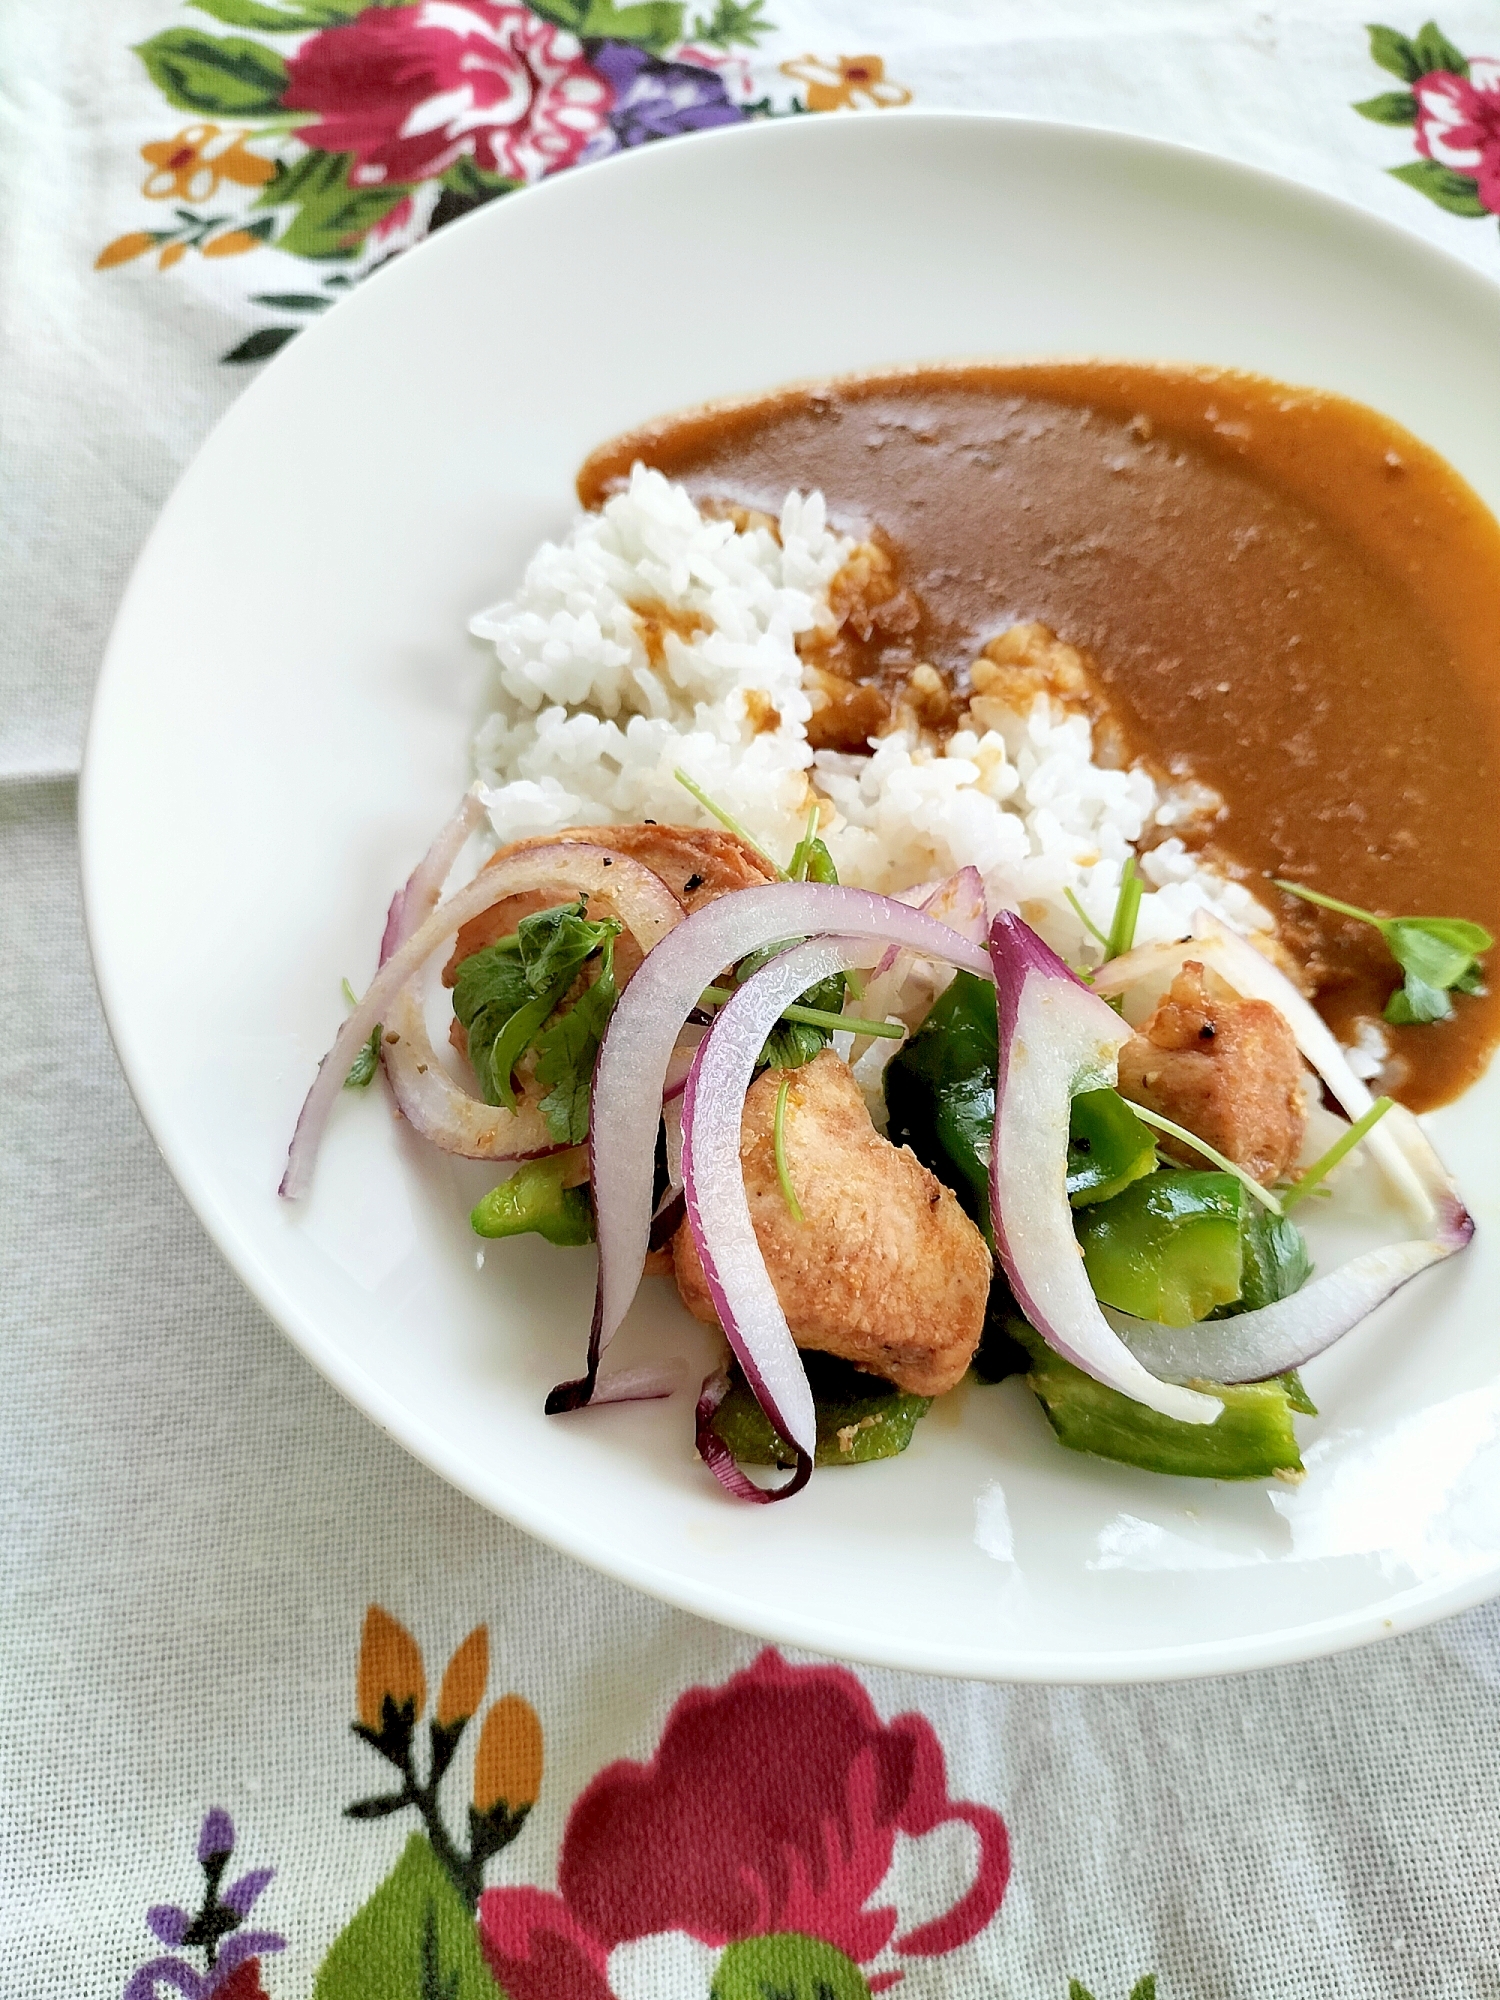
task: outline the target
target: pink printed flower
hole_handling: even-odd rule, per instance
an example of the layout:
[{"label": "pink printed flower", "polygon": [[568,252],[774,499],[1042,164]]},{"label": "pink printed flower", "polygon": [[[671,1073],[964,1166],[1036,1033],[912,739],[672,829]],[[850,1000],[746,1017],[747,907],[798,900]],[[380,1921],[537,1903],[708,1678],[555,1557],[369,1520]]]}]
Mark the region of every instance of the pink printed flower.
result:
[{"label": "pink printed flower", "polygon": [[318,113],[318,122],[300,127],[298,136],[313,148],[355,156],[350,178],[356,186],[419,182],[439,175],[466,153],[483,169],[528,182],[571,164],[605,123],[612,99],[611,86],[588,66],[577,38],[518,5],[497,4],[497,0],[421,0],[417,5],[368,7],[347,23],[313,34],[289,61],[284,106]]},{"label": "pink printed flower", "polygon": [[1470,61],[1468,78],[1446,71],[1433,71],[1416,79],[1411,87],[1418,104],[1416,147],[1421,155],[1477,180],[1479,197],[1489,211],[1500,213],[1500,59],[1480,57]]},{"label": "pink printed flower", "polygon": [[[562,1847],[557,1896],[533,1889],[488,1891],[478,1903],[481,1940],[496,1979],[513,2000],[608,2000],[607,1959],[616,1945],[677,1930],[713,1947],[787,1934],[819,1941],[864,1967],[889,1945],[905,1957],[944,1955],[980,1933],[999,1909],[1010,1870],[1004,1821],[987,1807],[949,1798],[942,1748],[926,1719],[909,1713],[883,1725],[860,1681],[841,1668],[794,1668],[769,1649],[720,1689],[693,1689],[677,1702],[651,1762],[612,1764],[574,1802]],[[890,1869],[898,1832],[917,1837],[956,1820],[975,1829],[979,1861],[969,1890],[948,1911],[897,1936],[897,1909],[868,1903]],[[870,1977],[871,1992],[896,1983],[901,1973],[888,1970]]]}]

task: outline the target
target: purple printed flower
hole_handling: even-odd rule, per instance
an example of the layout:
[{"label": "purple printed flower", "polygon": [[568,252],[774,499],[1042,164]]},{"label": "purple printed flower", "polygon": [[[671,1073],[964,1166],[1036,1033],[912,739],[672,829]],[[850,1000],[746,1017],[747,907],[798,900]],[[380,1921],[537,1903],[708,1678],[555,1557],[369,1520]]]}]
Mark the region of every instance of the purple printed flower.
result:
[{"label": "purple printed flower", "polygon": [[244,1930],[245,1919],[276,1871],[268,1866],[245,1871],[221,1895],[218,1885],[233,1852],[236,1836],[232,1820],[225,1808],[213,1807],[204,1815],[196,1851],[204,1879],[203,1897],[196,1915],[171,1902],[150,1907],[146,1923],[160,1943],[203,1954],[206,1964],[202,1971],[182,1955],[159,1957],[139,1966],[124,1989],[123,2000],[160,2000],[164,1991],[192,2000],[265,2000],[259,1974],[260,1956],[285,1949],[285,1939],[277,1932]]},{"label": "purple printed flower", "polygon": [[[274,1876],[275,1870],[269,1866],[247,1872],[221,1893],[221,1903],[242,1919],[246,1918],[257,1899]],[[168,1942],[179,1942],[179,1939],[169,1939]]]},{"label": "purple printed flower", "polygon": [[205,1814],[200,1831],[197,1849],[199,1864],[207,1869],[215,1855],[229,1856],[235,1846],[235,1829],[229,1813],[221,1807],[213,1807]]},{"label": "purple printed flower", "polygon": [[614,102],[608,116],[608,127],[591,141],[584,158],[594,159],[659,138],[741,121],[747,114],[743,108],[731,102],[721,68],[706,61],[664,61],[627,42],[604,40],[593,51],[592,66],[613,90]]},{"label": "purple printed flower", "polygon": [[153,1933],[161,1943],[175,1946],[183,1943],[192,1920],[188,1912],[175,1905],[165,1904],[152,1907],[147,1913],[147,1923]]}]

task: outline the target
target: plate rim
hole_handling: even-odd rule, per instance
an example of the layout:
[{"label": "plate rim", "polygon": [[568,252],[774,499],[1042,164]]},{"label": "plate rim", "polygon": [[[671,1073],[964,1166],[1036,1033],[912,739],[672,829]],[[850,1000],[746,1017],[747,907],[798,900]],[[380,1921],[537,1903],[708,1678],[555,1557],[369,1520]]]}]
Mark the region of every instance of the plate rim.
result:
[{"label": "plate rim", "polygon": [[[1500,1592],[1500,1552],[1488,1566],[1453,1580],[1423,1582],[1354,1611],[1246,1636],[1111,1650],[1082,1657],[1059,1651],[1016,1655],[982,1644],[972,1658],[953,1645],[854,1638],[816,1617],[746,1606],[732,1589],[688,1579],[561,1520],[519,1488],[501,1505],[476,1485],[440,1432],[408,1411],[346,1351],[320,1333],[317,1313],[301,1304],[172,1142],[151,1078],[132,1057],[127,1000],[113,974],[103,937],[94,857],[107,832],[96,801],[106,694],[124,671],[121,634],[165,533],[202,459],[215,449],[221,432],[259,395],[266,376],[301,364],[284,349],[226,406],[180,471],[136,555],[110,624],[89,706],[78,784],[79,861],[85,928],[94,975],[109,1033],[133,1100],[177,1187],[236,1278],[309,1363],[355,1408],[469,1500],[567,1556],[678,1609],[773,1643],[866,1665],[963,1680],[1018,1685],[1131,1685],[1222,1676],[1329,1657],[1414,1630],[1473,1607]],[[1263,190],[1398,247],[1495,304],[1500,283],[1415,228],[1288,175],[1195,145],[1100,121],[1039,117],[1012,111],[912,107],[859,118],[863,131],[916,125],[1033,131],[1051,138],[1113,142],[1121,152],[1198,166],[1227,180]],[[421,261],[442,241],[506,226],[497,219],[523,202],[534,205],[603,172],[660,171],[662,155],[650,145],[567,170],[459,218],[371,276],[381,284],[420,282]],[[830,142],[831,132],[852,130],[855,119],[753,121],[676,136],[669,153],[686,155],[687,147],[750,148]],[[361,309],[372,284],[368,279],[331,314],[301,332],[296,349],[338,338],[329,328]]]}]

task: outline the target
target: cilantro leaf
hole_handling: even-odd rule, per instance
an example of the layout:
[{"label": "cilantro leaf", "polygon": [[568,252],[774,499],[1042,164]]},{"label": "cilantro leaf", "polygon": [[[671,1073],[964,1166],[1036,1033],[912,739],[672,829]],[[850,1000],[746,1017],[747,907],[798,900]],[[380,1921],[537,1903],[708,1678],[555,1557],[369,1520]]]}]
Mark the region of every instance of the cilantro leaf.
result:
[{"label": "cilantro leaf", "polygon": [[537,1082],[549,1087],[540,1107],[552,1136],[561,1144],[580,1145],[588,1136],[591,1084],[597,1053],[618,996],[613,967],[613,935],[604,939],[600,975],[538,1040]]},{"label": "cilantro leaf", "polygon": [[622,926],[614,920],[589,920],[583,898],[523,918],[514,934],[466,958],[458,969],[453,994],[454,1013],[466,1029],[471,1064],[486,1102],[515,1110],[513,1070],[572,989],[585,965],[597,952],[611,945]]},{"label": "cilantro leaf", "polygon": [[1378,929],[1404,975],[1404,984],[1391,995],[1383,1014],[1394,1025],[1427,1024],[1452,1017],[1451,989],[1471,994],[1483,991],[1483,969],[1479,959],[1494,946],[1495,939],[1485,927],[1463,919],[1435,917],[1384,918],[1304,886],[1272,878],[1283,891]]}]

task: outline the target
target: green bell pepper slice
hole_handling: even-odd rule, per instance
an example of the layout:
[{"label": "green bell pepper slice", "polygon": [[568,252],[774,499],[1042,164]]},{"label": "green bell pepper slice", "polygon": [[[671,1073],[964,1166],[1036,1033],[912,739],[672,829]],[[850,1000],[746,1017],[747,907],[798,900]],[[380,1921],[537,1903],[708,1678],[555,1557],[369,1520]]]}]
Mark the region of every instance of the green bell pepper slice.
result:
[{"label": "green bell pepper slice", "polygon": [[[817,1352],[805,1352],[803,1358],[813,1395],[817,1424],[816,1466],[852,1465],[895,1456],[908,1447],[916,1425],[930,1407],[932,1399],[902,1392],[882,1378],[872,1376],[837,1358]],[[797,1456],[772,1427],[736,1365],[731,1367],[731,1387],[712,1418],[713,1429],[739,1463],[792,1467]]]},{"label": "green bell pepper slice", "polygon": [[1253,1199],[1232,1175],[1168,1170],[1135,1181],[1112,1200],[1091,1206],[1078,1216],[1076,1229],[1091,1285],[1100,1301],[1134,1316],[1172,1326],[1192,1325],[1241,1298],[1244,1262],[1243,1207]]},{"label": "green bell pepper slice", "polygon": [[1167,1475],[1225,1480],[1299,1479],[1303,1470],[1292,1417],[1307,1401],[1295,1378],[1228,1386],[1199,1381],[1191,1385],[1222,1400],[1223,1410],[1214,1424],[1190,1424],[1162,1416],[1090,1377],[1053,1352],[1027,1323],[1015,1322],[1011,1330],[1031,1354],[1031,1366],[1027,1378],[1060,1442],[1067,1448]]},{"label": "green bell pepper slice", "polygon": [[482,1237],[500,1238],[535,1232],[558,1247],[574,1247],[593,1242],[595,1234],[590,1192],[587,1186],[562,1187],[566,1163],[560,1156],[525,1162],[513,1175],[486,1194],[471,1213],[471,1228]]}]

